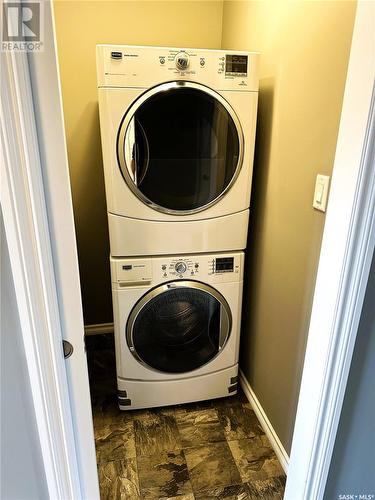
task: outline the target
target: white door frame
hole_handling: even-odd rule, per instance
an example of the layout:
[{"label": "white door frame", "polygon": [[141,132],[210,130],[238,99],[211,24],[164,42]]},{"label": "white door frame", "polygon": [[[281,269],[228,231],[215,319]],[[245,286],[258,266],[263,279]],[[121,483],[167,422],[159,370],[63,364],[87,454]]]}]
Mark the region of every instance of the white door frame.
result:
[{"label": "white door frame", "polygon": [[[99,498],[86,360],[83,339],[83,323],[72,207],[64,131],[53,17],[49,2],[45,1],[45,52],[41,54],[3,54],[1,127],[3,146],[3,158],[1,170],[1,202],[13,273],[42,452],[50,496],[55,499],[80,498],[95,500]],[[299,401],[285,496],[287,500],[322,499],[339,418],[374,244],[375,169],[371,167],[371,143],[374,139],[374,129],[368,126],[374,75],[374,61],[373,30],[374,6],[373,2],[359,1],[358,6],[328,209],[320,259]],[[61,338],[69,340],[74,345],[74,353],[66,362],[62,359]]]},{"label": "white door frame", "polygon": [[48,226],[34,117],[33,103],[29,81],[29,69],[26,55],[22,53],[1,53],[1,87],[2,91],[1,108],[1,206],[9,252],[28,371],[43,461],[50,498],[79,498],[81,494],[68,392],[67,380],[62,349],[62,337]]},{"label": "white door frame", "polygon": [[[44,52],[27,54],[13,52],[1,53],[1,136],[2,144],[1,179],[1,206],[9,251],[36,419],[49,495],[50,499],[85,499],[99,500],[99,492],[87,367],[84,343],[84,329],[74,224],[65,137],[53,18],[50,0],[44,0]],[[73,355],[64,361],[62,339],[70,341],[74,347]]]},{"label": "white door frame", "polygon": [[285,500],[319,500],[323,498],[344,397],[366,287],[375,243],[375,164],[374,160],[375,126],[374,93],[375,63],[375,2],[358,1],[357,9],[332,178],[330,197],[325,224],[315,289],[291,452],[285,495]]}]

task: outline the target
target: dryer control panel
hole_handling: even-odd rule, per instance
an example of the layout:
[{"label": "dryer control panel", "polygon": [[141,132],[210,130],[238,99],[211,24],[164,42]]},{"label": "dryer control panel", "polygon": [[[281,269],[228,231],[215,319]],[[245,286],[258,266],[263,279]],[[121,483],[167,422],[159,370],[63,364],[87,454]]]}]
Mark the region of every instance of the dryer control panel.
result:
[{"label": "dryer control panel", "polygon": [[118,287],[143,284],[149,284],[156,285],[165,282],[178,279],[195,280],[211,283],[235,282],[242,281],[243,275],[244,252],[234,252],[234,253],[190,255],[166,256],[147,258],[132,258],[128,259],[116,258],[111,258],[111,269],[112,283]]},{"label": "dryer control panel", "polygon": [[254,52],[216,50],[185,48],[152,47],[132,46],[97,45],[97,70],[98,86],[148,88],[164,82],[180,80],[195,81],[217,90],[258,91],[258,64],[259,54]]}]

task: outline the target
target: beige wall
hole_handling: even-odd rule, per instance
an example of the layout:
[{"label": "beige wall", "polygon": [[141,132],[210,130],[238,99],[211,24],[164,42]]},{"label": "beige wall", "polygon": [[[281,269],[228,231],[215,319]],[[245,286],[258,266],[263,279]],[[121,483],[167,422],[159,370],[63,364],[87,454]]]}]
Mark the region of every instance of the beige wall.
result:
[{"label": "beige wall", "polygon": [[318,259],[325,216],[311,207],[316,173],[331,175],[355,12],[355,3],[334,1],[267,1],[258,2],[224,1],[222,48],[257,50],[261,52],[260,88],[256,154],[247,263],[248,280],[244,308],[244,328],[241,347],[241,365],[286,450],[290,448]]},{"label": "beige wall", "polygon": [[325,215],[313,210],[311,201],[317,172],[331,175],[356,3],[335,1],[282,1],[277,0],[249,1],[169,1],[165,2],[123,1],[57,1],[54,5],[71,178],[80,263],[85,319],[87,324],[107,322],[112,319],[108,258],[109,250],[98,116],[95,65],[95,44],[100,43],[168,45],[259,50],[261,55],[260,95],[252,211],[247,262],[248,284],[245,294],[244,327],[241,349],[241,365],[286,449],[290,447],[313,290]]},{"label": "beige wall", "polygon": [[70,171],[79,255],[85,322],[91,324],[112,321],[108,256],[109,250],[98,114],[95,62],[95,45],[99,43],[180,46],[221,48],[222,1],[168,1],[164,2],[154,1],[58,1],[54,3],[58,47]]}]

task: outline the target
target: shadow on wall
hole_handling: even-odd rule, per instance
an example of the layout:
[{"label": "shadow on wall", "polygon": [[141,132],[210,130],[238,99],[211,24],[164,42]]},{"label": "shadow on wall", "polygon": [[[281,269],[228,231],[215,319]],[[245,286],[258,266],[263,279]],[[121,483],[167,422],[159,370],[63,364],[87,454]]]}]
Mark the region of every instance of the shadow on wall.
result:
[{"label": "shadow on wall", "polygon": [[[255,298],[253,293],[254,289],[253,285],[258,279],[258,264],[257,260],[263,251],[264,245],[262,238],[261,227],[267,201],[266,197],[270,165],[271,143],[273,126],[274,78],[261,80],[258,101],[258,107],[255,152],[250,209],[250,220],[247,245],[244,284],[241,345],[241,353],[240,364],[251,382],[253,375],[253,365],[250,361],[248,354],[254,351],[254,343],[257,337],[250,335],[251,324],[254,319],[251,313],[255,310],[253,303]],[[257,240],[257,248],[251,243]]]},{"label": "shadow on wall", "polygon": [[[74,208],[81,283],[85,324],[94,324],[113,321],[111,297],[111,288],[109,258],[109,241],[101,145],[98,106],[98,102],[90,102],[84,110],[71,134],[75,141],[77,137],[83,137],[79,154],[68,160],[74,168],[74,163],[80,164],[79,177],[74,178],[75,168],[71,169],[73,201]],[[68,152],[70,142],[68,136]]]}]

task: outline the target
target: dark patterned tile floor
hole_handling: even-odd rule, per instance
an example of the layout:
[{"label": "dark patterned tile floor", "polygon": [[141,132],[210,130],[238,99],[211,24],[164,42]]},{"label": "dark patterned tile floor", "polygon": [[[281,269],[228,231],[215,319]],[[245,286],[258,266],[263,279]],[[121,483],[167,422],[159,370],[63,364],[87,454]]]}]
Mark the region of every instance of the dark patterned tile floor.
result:
[{"label": "dark patterned tile floor", "polygon": [[109,334],[99,337],[88,338],[86,342],[88,358],[101,500],[212,500],[216,499],[235,500],[282,500],[285,486],[285,475],[273,450],[243,392],[226,398],[170,407],[122,412],[117,408],[115,363],[113,340]]}]

